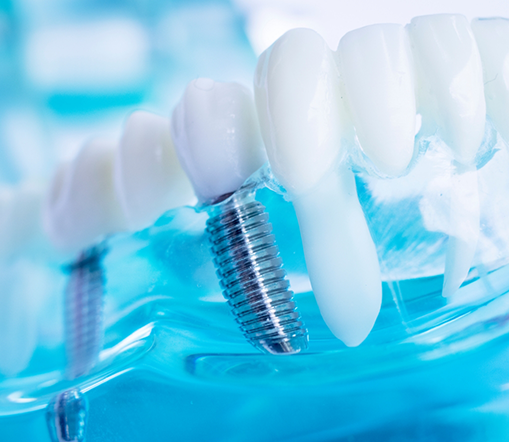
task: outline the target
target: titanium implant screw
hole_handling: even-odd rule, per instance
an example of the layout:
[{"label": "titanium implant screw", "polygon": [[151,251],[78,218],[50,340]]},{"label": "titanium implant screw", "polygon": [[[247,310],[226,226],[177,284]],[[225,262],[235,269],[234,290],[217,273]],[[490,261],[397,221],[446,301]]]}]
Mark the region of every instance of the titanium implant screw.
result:
[{"label": "titanium implant screw", "polygon": [[103,320],[102,316],[104,287],[105,281],[102,265],[102,259],[105,253],[105,248],[100,246],[94,246],[82,252],[76,262],[69,266],[70,277],[66,292],[65,304],[66,353],[68,358],[67,375],[71,380],[88,373],[94,366],[102,346],[103,326]]},{"label": "titanium implant screw", "polygon": [[[68,267],[70,275],[65,295],[65,322],[67,365],[66,377],[72,380],[89,373],[95,364],[102,345],[103,327],[103,320],[102,316],[104,287],[105,280],[102,264],[102,259],[106,251],[105,246],[99,245],[90,248],[82,252],[76,261]],[[85,436],[88,406],[85,398],[77,388],[73,388],[57,395],[50,403],[47,409],[46,417],[49,429],[53,442],[81,442],[85,440]]]},{"label": "titanium implant screw", "polygon": [[263,205],[255,199],[252,188],[243,188],[223,202],[211,206],[207,226],[214,262],[223,292],[242,331],[249,342],[264,353],[275,354],[294,354],[305,350],[308,345],[308,333],[296,308],[283,265],[268,216]]}]

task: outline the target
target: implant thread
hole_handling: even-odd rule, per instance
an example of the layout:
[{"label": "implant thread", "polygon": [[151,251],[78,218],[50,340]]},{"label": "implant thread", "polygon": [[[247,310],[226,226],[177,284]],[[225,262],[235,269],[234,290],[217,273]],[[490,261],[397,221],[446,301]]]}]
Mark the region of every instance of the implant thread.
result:
[{"label": "implant thread", "polygon": [[65,312],[66,350],[68,362],[67,369],[67,376],[71,379],[87,374],[95,364],[102,345],[102,324],[103,296],[105,279],[102,264],[103,249],[98,246],[82,252],[74,264],[70,266],[70,278],[67,286],[65,300]]},{"label": "implant thread", "polygon": [[306,329],[296,308],[283,265],[268,216],[264,206],[255,199],[252,191],[241,191],[225,202],[214,206],[207,222],[207,227],[216,269],[224,295],[241,330],[248,341],[264,352],[275,354],[289,354],[296,353],[307,348],[308,337]]}]

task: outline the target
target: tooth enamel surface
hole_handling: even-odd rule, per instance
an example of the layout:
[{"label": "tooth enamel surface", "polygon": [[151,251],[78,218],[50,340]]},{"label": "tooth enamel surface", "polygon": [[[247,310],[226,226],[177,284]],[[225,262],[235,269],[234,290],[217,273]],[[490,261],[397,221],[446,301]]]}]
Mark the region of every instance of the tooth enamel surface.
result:
[{"label": "tooth enamel surface", "polygon": [[355,346],[361,343],[372,329],[381,305],[381,280],[376,251],[358,200],[353,173],[339,165],[342,133],[341,118],[345,113],[339,88],[338,71],[331,51],[321,37],[312,30],[296,29],[286,33],[260,57],[255,76],[255,97],[264,140],[273,172],[289,193],[297,214],[310,281],[323,318],[332,332],[348,346]]},{"label": "tooth enamel surface", "polygon": [[348,100],[357,134],[361,147],[381,173],[393,176],[402,175],[413,157],[416,112],[414,75],[409,43],[407,34],[403,26],[392,24],[382,24],[369,26],[347,33],[340,41],[337,53],[341,66],[341,71],[345,81]]},{"label": "tooth enamel surface", "polygon": [[509,112],[509,20],[502,18],[481,19],[472,20],[472,27],[477,43],[482,61],[484,74],[484,88],[488,115],[491,119],[495,127],[501,134],[504,139],[509,143],[509,122],[508,118]]},{"label": "tooth enamel surface", "polygon": [[454,152],[456,160],[464,164],[471,164],[483,139],[486,114],[481,59],[471,28],[465,17],[460,15],[441,14],[414,18],[408,26],[414,58],[416,62],[418,82],[418,108],[423,117],[423,124],[431,133],[438,126],[440,136]]},{"label": "tooth enamel surface", "polygon": [[151,224],[164,212],[179,206],[192,203],[195,199],[191,184],[180,165],[170,134],[170,120],[144,111],[136,111],[127,120],[117,153],[115,161],[115,184],[130,230],[139,230]]},{"label": "tooth enamel surface", "polygon": [[55,176],[47,199],[44,217],[46,231],[57,247],[70,252],[75,252],[87,247],[105,235],[125,229],[125,219],[115,191],[113,179],[113,170],[116,144],[105,140],[95,139],[85,144],[74,160],[70,163],[62,165]]},{"label": "tooth enamel surface", "polygon": [[260,57],[255,74],[255,96],[262,134],[273,173],[287,191],[293,194],[302,193],[313,187],[336,162],[341,141],[341,134],[338,128],[341,117],[341,98],[338,79],[338,73],[331,51],[321,36],[309,29],[294,29],[284,35]]},{"label": "tooth enamel surface", "polygon": [[228,83],[216,82],[210,79],[200,78],[189,83],[181,100],[173,112],[171,130],[178,156],[193,185],[196,195],[201,202],[206,202],[238,190],[245,180],[266,161],[259,132],[259,128],[253,101],[250,91],[242,85],[232,82]]}]

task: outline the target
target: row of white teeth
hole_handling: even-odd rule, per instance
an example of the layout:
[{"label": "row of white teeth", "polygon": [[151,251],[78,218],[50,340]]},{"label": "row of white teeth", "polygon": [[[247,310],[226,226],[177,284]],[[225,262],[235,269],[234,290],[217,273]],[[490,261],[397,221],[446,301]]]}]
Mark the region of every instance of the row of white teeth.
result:
[{"label": "row of white teeth", "polygon": [[[407,27],[394,24],[371,25],[345,34],[334,53],[316,32],[302,28],[287,32],[260,56],[254,79],[255,105],[248,89],[236,83],[219,83],[204,78],[190,82],[171,120],[144,112],[134,112],[127,121],[119,144],[95,139],[86,144],[74,160],[61,166],[54,178],[44,211],[45,229],[56,246],[75,252],[115,232],[145,228],[169,209],[198,200],[205,204],[238,189],[242,183],[268,159],[275,177],[285,188],[297,212],[310,280],[324,320],[336,336],[349,346],[359,345],[371,331],[381,306],[381,279],[377,254],[357,196],[353,172],[347,167],[350,146],[358,143],[380,175],[394,178],[406,173],[414,155],[417,114],[422,115],[421,135],[438,134],[450,148],[460,174],[470,177],[467,184],[476,193],[475,156],[483,138],[487,115],[504,139],[509,140],[509,21],[501,18],[473,20],[471,26],[461,14],[415,17]],[[447,251],[444,294],[456,292],[468,272],[475,249],[475,232],[472,238],[452,237]],[[459,231],[470,231],[458,225],[464,223],[478,231],[478,207],[463,218],[461,208],[453,207]],[[17,230],[15,221],[2,230]]]}]

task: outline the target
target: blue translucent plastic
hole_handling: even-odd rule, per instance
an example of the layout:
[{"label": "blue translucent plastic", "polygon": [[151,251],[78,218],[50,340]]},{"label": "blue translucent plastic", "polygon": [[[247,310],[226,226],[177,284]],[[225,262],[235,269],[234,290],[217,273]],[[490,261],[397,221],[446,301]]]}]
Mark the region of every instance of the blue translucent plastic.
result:
[{"label": "blue translucent plastic", "polygon": [[15,379],[0,379],[0,441],[49,441],[44,414],[48,403],[57,392],[78,384],[89,402],[87,441],[194,440],[222,441],[411,440],[503,441],[509,430],[509,348],[509,267],[472,269],[469,279],[451,301],[441,297],[442,275],[383,283],[383,307],[372,334],[359,348],[347,348],[330,333],[322,320],[308,283],[298,228],[291,204],[268,188],[258,191],[257,198],[267,206],[300,310],[310,332],[310,350],[295,356],[277,357],[259,354],[245,341],[220,294],[204,232],[205,214],[186,207],[166,214],[153,227],[134,235],[120,235],[109,240],[110,252],[104,261],[107,278],[105,347],[99,364],[91,375],[73,382],[62,381],[63,347],[37,350],[29,368]]}]

